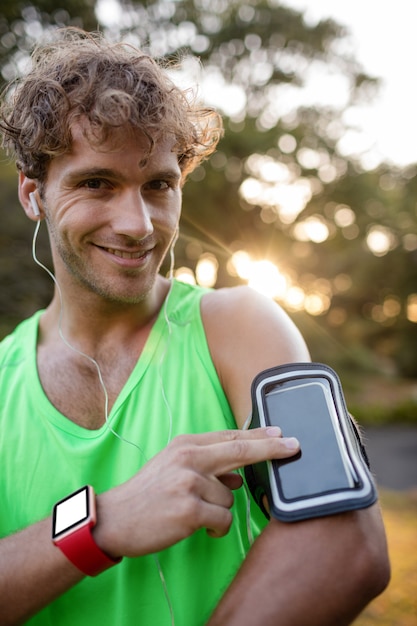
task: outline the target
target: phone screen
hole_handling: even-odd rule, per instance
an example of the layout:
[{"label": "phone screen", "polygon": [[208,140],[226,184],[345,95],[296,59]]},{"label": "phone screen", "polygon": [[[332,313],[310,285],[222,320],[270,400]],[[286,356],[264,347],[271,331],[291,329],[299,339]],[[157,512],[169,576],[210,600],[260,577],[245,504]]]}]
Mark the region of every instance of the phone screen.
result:
[{"label": "phone screen", "polygon": [[329,382],[325,379],[305,379],[293,380],[270,385],[265,389],[264,404],[266,420],[269,424],[279,426],[284,436],[296,436],[300,443],[301,453],[293,458],[272,462],[281,499],[290,501],[305,497],[311,497],[335,490],[354,488],[353,470],[349,457],[338,443],[344,440],[339,428]]}]

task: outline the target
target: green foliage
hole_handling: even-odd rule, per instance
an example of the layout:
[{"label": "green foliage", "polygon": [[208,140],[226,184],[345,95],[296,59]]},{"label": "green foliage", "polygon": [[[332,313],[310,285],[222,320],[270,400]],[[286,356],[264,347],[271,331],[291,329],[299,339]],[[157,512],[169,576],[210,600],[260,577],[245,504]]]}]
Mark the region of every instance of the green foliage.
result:
[{"label": "green foliage", "polygon": [[397,405],[391,406],[380,404],[366,406],[360,405],[349,405],[349,409],[352,414],[362,426],[380,426],[390,424],[408,424],[417,426],[417,402],[408,400]]},{"label": "green foliage", "polygon": [[[416,168],[401,170],[383,164],[369,172],[356,158],[346,158],[340,148],[346,130],[341,115],[344,107],[373,95],[377,81],[366,75],[352,54],[339,52],[348,33],[333,21],[305,24],[302,14],[272,0],[149,0],[145,2],[124,2],[119,18],[101,25],[112,38],[124,37],[170,62],[188,54],[200,57],[204,69],[201,79],[210,74],[220,75],[219,92],[233,84],[244,96],[244,107],[225,118],[225,134],[218,151],[192,175],[185,188],[181,236],[176,248],[176,265],[195,269],[203,252],[214,254],[219,264],[217,287],[246,282],[230,270],[230,259],[236,250],[245,250],[253,260],[268,259],[307,297],[322,298],[322,310],[296,310],[283,296],[276,299],[290,312],[305,336],[315,360],[324,361],[343,371],[392,372],[410,377],[417,377],[416,335],[417,326],[407,308],[417,289],[417,253]],[[0,334],[5,334],[19,320],[47,302],[51,292],[50,278],[34,265],[29,252],[33,226],[17,205],[14,168],[5,164],[0,168],[2,224],[0,262]],[[0,62],[4,78],[14,77],[35,41],[46,30],[71,23],[93,29],[97,26],[94,2],[85,0],[67,0],[62,8],[53,0],[34,0],[30,4],[5,0],[0,7]],[[347,95],[343,107],[301,106],[297,96],[311,69],[317,66],[344,79]],[[271,202],[268,198],[287,184],[294,189],[301,181],[312,191],[304,204],[288,219],[286,201]],[[310,218],[329,230],[326,239],[317,241],[299,235],[299,230]],[[368,242],[370,234],[386,236],[387,248],[381,252],[372,252]],[[241,191],[248,180],[258,182],[264,194],[250,198]],[[264,174],[262,163],[277,168],[289,181],[270,180]],[[42,228],[38,248],[41,259],[48,260],[46,232]],[[285,110],[280,105],[285,101],[293,104]]]},{"label": "green foliage", "polygon": [[21,65],[28,56],[31,50],[44,31],[50,28],[62,27],[71,25],[91,30],[96,29],[98,24],[95,14],[95,0],[37,0],[33,2],[26,2],[18,0],[2,0],[0,7],[0,86],[5,81],[10,81],[19,73]]}]

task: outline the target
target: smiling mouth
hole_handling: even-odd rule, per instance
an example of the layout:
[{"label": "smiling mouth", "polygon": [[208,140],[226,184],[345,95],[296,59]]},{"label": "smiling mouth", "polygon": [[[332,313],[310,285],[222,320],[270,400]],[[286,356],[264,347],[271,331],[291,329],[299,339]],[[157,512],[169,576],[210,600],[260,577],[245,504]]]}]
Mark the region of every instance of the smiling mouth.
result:
[{"label": "smiling mouth", "polygon": [[145,255],[149,253],[149,250],[140,251],[136,251],[132,252],[109,248],[105,248],[105,250],[109,253],[121,258],[126,259],[138,259],[145,256]]}]

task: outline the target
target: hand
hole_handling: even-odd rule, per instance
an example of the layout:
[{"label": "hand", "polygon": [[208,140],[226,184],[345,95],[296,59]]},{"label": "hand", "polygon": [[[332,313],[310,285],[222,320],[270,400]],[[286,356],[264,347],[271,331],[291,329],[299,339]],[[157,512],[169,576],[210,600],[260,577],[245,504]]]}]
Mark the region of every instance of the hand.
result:
[{"label": "hand", "polygon": [[103,550],[112,556],[138,556],[159,551],[189,536],[199,529],[205,527],[212,537],[223,537],[229,530],[232,520],[233,489],[239,488],[242,484],[241,477],[233,471],[246,465],[274,458],[288,458],[299,450],[298,440],[282,438],[280,429],[275,427],[246,431],[234,430],[178,436],[168,446],[152,459],[130,480],[98,497],[98,523],[94,531],[96,540]]}]

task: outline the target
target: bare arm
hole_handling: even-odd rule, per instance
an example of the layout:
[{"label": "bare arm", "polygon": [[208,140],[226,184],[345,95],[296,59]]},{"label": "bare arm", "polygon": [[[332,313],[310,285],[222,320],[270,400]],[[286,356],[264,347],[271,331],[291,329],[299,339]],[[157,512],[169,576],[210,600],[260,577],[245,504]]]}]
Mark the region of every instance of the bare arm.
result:
[{"label": "bare arm", "polygon": [[0,623],[5,626],[20,624],[65,592],[83,578],[83,574],[68,561],[61,552],[52,544],[51,537],[52,520],[48,518],[20,532],[0,540]]},{"label": "bare arm", "polygon": [[[209,626],[251,626],[256,623],[265,626],[329,626],[349,624],[371,599],[383,590],[389,580],[389,565],[384,530],[379,508],[376,504],[369,509],[294,523],[282,523],[273,519],[251,549],[247,558],[213,615]],[[203,303],[203,317],[213,359],[239,425],[242,426],[251,409],[249,390],[252,380],[261,370],[284,363],[311,360],[302,339],[286,315],[275,304],[243,289],[211,293]]]},{"label": "bare arm", "polygon": [[[187,537],[200,528],[207,528],[212,537],[220,537],[227,533],[232,521],[231,507],[233,503],[232,490],[240,487],[242,483],[240,476],[232,472],[240,466],[269,458],[285,458],[295,453],[296,449],[275,430],[260,429],[252,432],[226,431],[177,437],[128,481],[97,497],[98,522],[93,532],[97,543],[109,556],[138,556],[157,552]],[[62,594],[82,579],[83,575],[51,542],[51,519],[49,518],[0,541],[0,623],[4,626],[22,623]]]},{"label": "bare arm", "polygon": [[291,524],[285,524],[273,520],[257,540],[240,570],[209,622],[209,626],[252,626],[257,623],[266,626],[344,626],[350,624],[369,602],[385,588],[389,577],[389,567],[383,529],[377,506],[370,509]]}]

